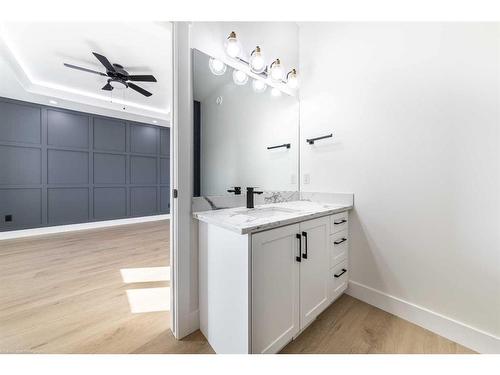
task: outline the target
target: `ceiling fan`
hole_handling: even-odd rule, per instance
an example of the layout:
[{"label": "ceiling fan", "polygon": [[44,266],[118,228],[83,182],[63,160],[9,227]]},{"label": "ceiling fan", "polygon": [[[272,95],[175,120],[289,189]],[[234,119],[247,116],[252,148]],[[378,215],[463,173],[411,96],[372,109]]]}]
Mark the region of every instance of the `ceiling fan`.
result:
[{"label": "ceiling fan", "polygon": [[93,54],[101,63],[106,69],[106,73],[101,72],[65,63],[64,66],[74,69],[96,74],[106,77],[108,77],[107,84],[101,89],[107,91],[111,91],[115,88],[130,88],[147,97],[153,94],[129,81],[150,82],[157,82],[156,78],[152,75],[131,75],[119,64],[111,64],[108,59],[104,56],[94,52],[92,52]]}]

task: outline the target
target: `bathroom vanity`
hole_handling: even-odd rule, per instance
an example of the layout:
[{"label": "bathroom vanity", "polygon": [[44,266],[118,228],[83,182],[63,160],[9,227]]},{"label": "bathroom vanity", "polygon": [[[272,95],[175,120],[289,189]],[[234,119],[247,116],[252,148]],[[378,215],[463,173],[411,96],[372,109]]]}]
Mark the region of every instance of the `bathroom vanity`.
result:
[{"label": "bathroom vanity", "polygon": [[217,59],[197,50],[193,50],[193,150],[194,170],[193,203],[194,217],[198,220],[199,270],[198,297],[201,330],[216,353],[276,353],[297,336],[346,289],[348,278],[348,211],[353,205],[353,194],[301,192],[298,182],[300,174],[299,157],[301,147],[314,147],[315,141],[327,146],[334,143],[333,135],[311,134],[309,138],[299,139],[299,104],[296,96],[290,92],[275,96],[270,88],[265,93],[255,89],[254,81],[263,77],[252,75],[252,84],[235,84],[233,75],[239,68],[218,60],[221,71],[214,72],[213,65]]},{"label": "bathroom vanity", "polygon": [[353,206],[305,201],[292,201],[283,203],[260,205],[252,209],[242,207],[194,213],[194,217],[199,220],[199,286],[200,328],[216,353],[276,353],[297,336],[327,307],[347,289],[348,274],[348,211]]}]

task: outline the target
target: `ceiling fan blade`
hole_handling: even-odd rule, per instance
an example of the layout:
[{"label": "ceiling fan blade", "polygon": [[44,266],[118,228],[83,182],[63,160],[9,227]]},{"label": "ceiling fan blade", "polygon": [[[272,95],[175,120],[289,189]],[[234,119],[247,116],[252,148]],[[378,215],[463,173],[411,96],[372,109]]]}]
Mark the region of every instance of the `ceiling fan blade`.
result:
[{"label": "ceiling fan blade", "polygon": [[85,68],[77,66],[70,64],[64,63],[64,66],[74,69],[83,71],[96,74],[103,76],[107,76],[107,74],[100,72]]},{"label": "ceiling fan blade", "polygon": [[109,82],[101,89],[107,91],[112,91],[113,89],[113,87]]},{"label": "ceiling fan blade", "polygon": [[106,57],[97,53],[93,52],[92,52],[95,57],[101,62],[101,64],[105,66],[108,71],[110,71],[115,72],[115,68],[113,66]]},{"label": "ceiling fan blade", "polygon": [[148,97],[152,95],[153,94],[144,89],[138,86],[133,83],[128,83],[128,87],[129,87],[147,97]]},{"label": "ceiling fan blade", "polygon": [[128,78],[128,80],[134,81],[151,82],[157,82],[156,78],[152,75],[129,75]]}]

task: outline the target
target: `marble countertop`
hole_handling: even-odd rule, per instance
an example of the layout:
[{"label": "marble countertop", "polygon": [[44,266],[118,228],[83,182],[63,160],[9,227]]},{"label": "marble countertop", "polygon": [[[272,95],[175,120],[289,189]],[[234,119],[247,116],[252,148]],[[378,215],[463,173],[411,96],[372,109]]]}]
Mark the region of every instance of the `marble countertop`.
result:
[{"label": "marble countertop", "polygon": [[192,213],[194,217],[199,220],[211,224],[216,225],[240,234],[246,234],[253,233],[269,229],[337,213],[352,209],[352,205],[347,205],[306,201],[293,201],[273,204],[256,205],[254,209],[248,209],[245,207],[241,207]]}]

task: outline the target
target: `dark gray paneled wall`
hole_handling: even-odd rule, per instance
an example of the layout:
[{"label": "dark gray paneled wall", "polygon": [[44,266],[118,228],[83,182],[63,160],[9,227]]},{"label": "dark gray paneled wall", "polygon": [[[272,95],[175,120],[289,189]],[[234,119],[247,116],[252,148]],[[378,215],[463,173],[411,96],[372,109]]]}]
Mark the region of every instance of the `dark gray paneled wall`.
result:
[{"label": "dark gray paneled wall", "polygon": [[170,129],[151,125],[138,123],[0,98],[0,231],[76,223],[169,213],[170,207],[169,159],[170,155]]}]

